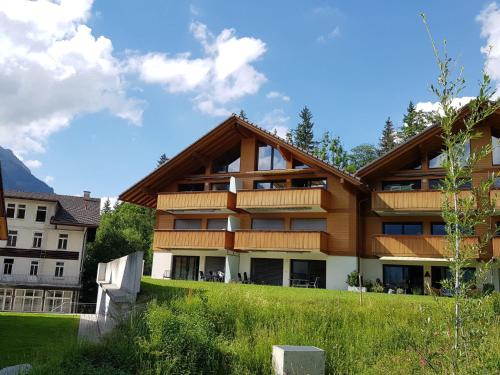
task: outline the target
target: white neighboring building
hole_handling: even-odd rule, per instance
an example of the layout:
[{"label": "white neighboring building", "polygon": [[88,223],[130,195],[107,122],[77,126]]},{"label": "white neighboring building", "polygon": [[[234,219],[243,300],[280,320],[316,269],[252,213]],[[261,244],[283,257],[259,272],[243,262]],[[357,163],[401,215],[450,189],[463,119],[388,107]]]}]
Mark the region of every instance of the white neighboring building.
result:
[{"label": "white neighboring building", "polygon": [[72,312],[76,302],[78,302],[81,285],[81,272],[87,242],[93,241],[100,217],[100,199],[91,198],[89,192],[85,192],[83,197],[43,193],[35,193],[11,191],[4,191],[5,207],[8,226],[8,239],[0,242],[0,311],[51,312]]}]

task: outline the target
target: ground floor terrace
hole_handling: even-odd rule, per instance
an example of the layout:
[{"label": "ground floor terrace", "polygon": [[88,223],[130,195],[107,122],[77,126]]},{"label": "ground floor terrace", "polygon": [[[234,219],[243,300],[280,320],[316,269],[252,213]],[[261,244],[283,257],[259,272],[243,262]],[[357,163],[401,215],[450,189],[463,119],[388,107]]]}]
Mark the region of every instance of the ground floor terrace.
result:
[{"label": "ground floor terrace", "polygon": [[[446,259],[390,257],[383,257],[375,259],[360,258],[351,256],[331,256],[324,254],[299,253],[293,252],[256,252],[236,253],[225,250],[174,250],[170,251],[155,251],[153,259],[152,278],[161,279],[235,282],[292,287],[310,287],[343,290],[347,289],[347,275],[353,271],[360,271],[364,284],[368,285],[378,283],[382,284],[386,292],[410,294],[424,294],[432,290],[439,294],[446,294],[441,282],[451,275]],[[485,282],[495,285],[495,290],[500,290],[500,278],[499,265],[495,263]],[[463,277],[470,279],[482,264],[478,263],[467,268]]]},{"label": "ground floor terrace", "polygon": [[34,286],[16,285],[0,285],[0,311],[15,312],[73,313],[78,305],[79,293],[79,289],[60,289],[47,287],[45,288],[38,288]]}]

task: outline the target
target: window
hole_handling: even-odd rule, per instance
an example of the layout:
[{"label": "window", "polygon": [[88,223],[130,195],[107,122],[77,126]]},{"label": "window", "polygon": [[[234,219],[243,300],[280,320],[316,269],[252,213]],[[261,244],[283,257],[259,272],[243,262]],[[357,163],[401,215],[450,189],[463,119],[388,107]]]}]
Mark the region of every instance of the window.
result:
[{"label": "window", "polygon": [[14,218],[15,216],[15,204],[9,203],[8,205],[7,203],[6,217],[9,218]]},{"label": "window", "polygon": [[35,232],[34,235],[33,239],[33,243],[32,247],[35,248],[41,248],[42,245],[43,233],[39,232]]},{"label": "window", "polygon": [[35,222],[45,222],[46,220],[47,207],[43,206],[38,206],[37,209]]},{"label": "window", "polygon": [[[431,283],[432,287],[438,289],[442,288],[442,284],[444,280],[451,279],[452,275],[449,267],[443,266],[431,266]],[[474,278],[475,274],[475,268],[471,267],[463,267],[462,281],[466,282],[470,282]]]},{"label": "window", "polygon": [[500,165],[500,130],[493,128],[491,128],[491,132],[492,152],[492,164],[495,165]]},{"label": "window", "polygon": [[446,224],[444,223],[432,223],[431,226],[431,234],[434,235],[446,235],[447,233],[446,228]]},{"label": "window", "polygon": [[[429,168],[440,168],[444,167],[442,165],[445,160],[445,156],[443,152],[438,152],[440,153],[436,153],[429,155],[429,160],[428,164]],[[467,142],[464,147],[464,153],[462,163],[462,165],[466,165],[468,162],[470,155],[470,142]]]},{"label": "window", "polygon": [[421,188],[421,181],[419,180],[405,180],[403,181],[400,180],[396,181],[383,181],[382,184],[382,190],[387,191],[403,191],[420,190]]},{"label": "window", "polygon": [[19,204],[17,209],[17,213],[16,218],[19,219],[24,219],[25,217],[26,205],[24,204]]},{"label": "window", "polygon": [[207,229],[212,230],[226,230],[228,221],[226,218],[219,218],[215,219],[208,219],[207,224]]},{"label": "window", "polygon": [[176,219],[174,222],[174,229],[179,230],[201,230],[201,226],[202,224],[201,219]]},{"label": "window", "polygon": [[423,278],[424,280],[423,266],[419,266],[387,265],[383,265],[383,283],[388,288],[394,289],[398,288],[403,289],[406,294],[423,294]]},{"label": "window", "polygon": [[3,274],[6,275],[11,275],[12,273],[13,266],[14,262],[14,259],[10,258],[5,258],[4,261],[4,265]]},{"label": "window", "polygon": [[55,274],[53,275],[56,277],[63,277],[64,269],[64,262],[56,262]]},{"label": "window", "polygon": [[293,179],[292,182],[292,187],[300,188],[311,187],[321,187],[326,188],[327,184],[327,180],[325,179]]},{"label": "window", "polygon": [[267,170],[286,169],[286,162],[280,152],[275,148],[266,144],[262,143],[258,143],[258,165],[257,170]]},{"label": "window", "polygon": [[[429,190],[440,190],[442,185],[444,184],[444,180],[443,178],[439,178],[437,179],[430,179],[429,182]],[[468,190],[472,189],[472,180],[470,179],[463,178],[458,181],[459,185],[460,190]]]},{"label": "window", "polygon": [[8,237],[7,241],[6,246],[11,247],[16,247],[17,241],[18,231],[14,230],[9,230],[8,233]]},{"label": "window", "polygon": [[213,161],[213,173],[225,173],[240,172],[240,150],[241,148],[239,144],[233,148],[223,155]]},{"label": "window", "polygon": [[413,162],[405,166],[402,170],[418,170],[422,168],[422,164],[420,160]]},{"label": "window", "polygon": [[211,190],[214,191],[228,191],[229,189],[229,183],[212,183],[211,186]]},{"label": "window", "polygon": [[285,230],[284,229],[284,220],[282,219],[253,219],[252,222],[252,229],[255,230],[281,231]]},{"label": "window", "polygon": [[310,218],[298,219],[296,218],[291,220],[291,231],[326,231],[327,228],[326,219],[320,218],[316,219],[314,218]]},{"label": "window", "polygon": [[258,181],[254,182],[254,188],[257,189],[282,189],[286,188],[286,181],[282,180],[278,180],[280,181]]},{"label": "window", "polygon": [[422,227],[422,223],[383,223],[383,234],[390,235],[422,235],[423,232]]},{"label": "window", "polygon": [[45,291],[45,298],[44,311],[55,312],[69,313],[71,312],[73,292],[72,291],[50,290]]},{"label": "window", "polygon": [[68,241],[68,234],[59,234],[58,243],[58,249],[62,250],[66,250],[67,249]]},{"label": "window", "polygon": [[178,191],[180,192],[199,191],[204,191],[204,184],[202,183],[193,183],[191,184],[179,184],[178,187]]},{"label": "window", "polygon": [[295,169],[309,169],[310,167],[310,166],[295,159],[293,159],[292,168]]},{"label": "window", "polygon": [[37,276],[38,274],[38,270],[39,262],[37,261],[31,261],[30,270],[29,276]]}]

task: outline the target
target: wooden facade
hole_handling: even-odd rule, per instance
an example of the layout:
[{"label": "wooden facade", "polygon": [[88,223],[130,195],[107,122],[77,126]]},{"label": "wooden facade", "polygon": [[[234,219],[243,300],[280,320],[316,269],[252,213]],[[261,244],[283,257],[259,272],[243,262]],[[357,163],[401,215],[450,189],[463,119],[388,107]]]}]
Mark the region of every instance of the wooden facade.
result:
[{"label": "wooden facade", "polygon": [[316,231],[236,231],[235,236],[234,249],[245,251],[276,251],[299,252],[321,252],[328,253],[328,234],[324,232]]},{"label": "wooden facade", "polygon": [[200,192],[170,192],[158,194],[157,205],[156,209],[174,213],[177,212],[205,211],[222,212],[229,212],[234,210],[236,205],[236,195],[228,191],[204,191]]},{"label": "wooden facade", "polygon": [[234,241],[234,233],[221,230],[155,230],[153,243],[154,249],[204,249],[208,250],[217,249],[232,249]]}]

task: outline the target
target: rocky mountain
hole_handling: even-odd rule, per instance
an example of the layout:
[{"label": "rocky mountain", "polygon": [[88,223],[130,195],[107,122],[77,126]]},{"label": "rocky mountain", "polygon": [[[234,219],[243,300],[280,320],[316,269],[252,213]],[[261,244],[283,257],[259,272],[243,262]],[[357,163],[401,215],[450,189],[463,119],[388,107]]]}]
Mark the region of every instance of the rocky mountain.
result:
[{"label": "rocky mountain", "polygon": [[2,170],[3,184],[5,190],[11,190],[31,192],[37,192],[52,193],[54,192],[53,188],[48,185],[34,176],[26,165],[21,160],[17,158],[11,150],[0,147],[0,162]]}]

